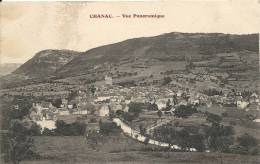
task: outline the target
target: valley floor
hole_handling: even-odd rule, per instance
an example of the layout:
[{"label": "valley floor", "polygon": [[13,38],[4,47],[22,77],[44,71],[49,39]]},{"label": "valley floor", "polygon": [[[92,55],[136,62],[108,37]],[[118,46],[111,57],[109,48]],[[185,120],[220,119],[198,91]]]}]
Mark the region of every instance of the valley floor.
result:
[{"label": "valley floor", "polygon": [[85,163],[90,164],[99,164],[103,163],[114,164],[150,164],[165,163],[184,164],[188,163],[199,164],[199,163],[206,164],[251,164],[255,164],[260,160],[260,156],[250,156],[231,154],[222,154],[222,161],[220,154],[216,153],[209,153],[187,152],[169,152],[161,150],[156,147],[149,145],[145,145],[130,139],[119,133],[107,137],[103,140],[98,141],[98,145],[94,145],[95,149],[94,151],[93,146],[87,144],[86,140],[81,136],[45,136],[35,137],[35,147],[39,154],[42,156],[41,159],[21,162],[23,164],[73,164],[81,164]]}]

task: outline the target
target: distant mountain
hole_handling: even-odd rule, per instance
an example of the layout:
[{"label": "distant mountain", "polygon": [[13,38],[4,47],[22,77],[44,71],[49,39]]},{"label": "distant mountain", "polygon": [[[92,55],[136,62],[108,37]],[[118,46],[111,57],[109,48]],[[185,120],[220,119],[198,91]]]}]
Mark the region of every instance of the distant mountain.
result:
[{"label": "distant mountain", "polygon": [[2,63],[4,64],[0,64],[0,76],[3,76],[11,73],[17,69],[21,64],[19,63]]},{"label": "distant mountain", "polygon": [[79,55],[79,52],[68,50],[45,50],[38,52],[34,57],[22,65],[16,70],[12,73],[27,76],[33,78],[45,78],[50,76],[54,74],[56,71]]}]

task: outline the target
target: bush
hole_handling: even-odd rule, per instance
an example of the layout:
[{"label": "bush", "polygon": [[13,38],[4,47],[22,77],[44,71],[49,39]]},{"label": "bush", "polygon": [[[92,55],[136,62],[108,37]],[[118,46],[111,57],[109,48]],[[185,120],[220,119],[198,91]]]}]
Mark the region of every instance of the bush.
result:
[{"label": "bush", "polygon": [[34,136],[38,136],[41,135],[41,130],[42,128],[38,125],[35,123],[33,123],[30,128],[29,131],[30,135]]},{"label": "bush", "polygon": [[149,103],[147,109],[149,111],[157,111],[158,109],[158,108],[157,104],[153,103],[154,104]]},{"label": "bush", "polygon": [[232,126],[225,126],[218,124],[212,124],[206,131],[206,136],[208,141],[208,145],[211,150],[215,151],[228,152],[230,151],[230,147],[234,142],[234,137],[233,139],[234,131]]},{"label": "bush", "polygon": [[170,83],[172,80],[170,77],[164,77],[162,85],[166,85]]},{"label": "bush", "polygon": [[240,146],[246,147],[250,147],[257,146],[257,144],[258,144],[256,139],[252,136],[246,133],[240,137],[237,138],[237,142],[238,141]]},{"label": "bush", "polygon": [[129,105],[129,109],[128,112],[133,114],[135,117],[139,117],[139,115],[141,112],[144,106],[144,104],[142,103],[135,103],[131,102]]},{"label": "bush", "polygon": [[186,118],[190,116],[195,113],[197,113],[197,110],[194,106],[190,105],[184,106],[186,105],[180,105],[174,112],[175,116],[179,117]]},{"label": "bush", "polygon": [[126,112],[124,114],[123,112],[122,118],[127,121],[131,122],[132,121],[136,118],[134,114]]},{"label": "bush", "polygon": [[70,124],[65,123],[63,120],[57,120],[56,123],[56,129],[54,129],[55,136],[56,135],[69,136],[76,136],[83,135],[85,134],[86,124],[83,122],[81,122],[77,121]]},{"label": "bush", "polygon": [[54,130],[51,130],[47,128],[44,128],[42,132],[42,135],[47,136],[54,136],[55,134]]},{"label": "bush", "polygon": [[230,121],[229,124],[233,126],[237,125],[236,124],[236,122],[234,121]]},{"label": "bush", "polygon": [[222,118],[219,116],[214,114],[208,113],[207,114],[207,119],[206,120],[211,123],[214,124],[219,124],[221,122]]},{"label": "bush", "polygon": [[100,133],[106,135],[108,135],[116,129],[118,129],[117,125],[113,122],[102,122],[102,120],[99,124],[100,128]]}]

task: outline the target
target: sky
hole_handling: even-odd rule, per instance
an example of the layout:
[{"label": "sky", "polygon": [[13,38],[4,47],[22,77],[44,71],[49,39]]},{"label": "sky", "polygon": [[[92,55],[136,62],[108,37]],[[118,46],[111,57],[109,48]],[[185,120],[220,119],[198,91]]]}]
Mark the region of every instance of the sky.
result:
[{"label": "sky", "polygon": [[[166,0],[157,2],[2,2],[0,6],[1,29],[0,48],[0,63],[23,63],[30,59],[38,52],[45,49],[69,49],[79,51],[85,51],[102,45],[114,43],[131,38],[153,36],[171,32],[202,32],[206,33],[215,32],[239,34],[260,33],[260,0],[175,0],[169,1]],[[160,19],[142,18],[137,19],[133,18],[127,19],[121,17],[117,17],[110,19],[96,19],[90,18],[90,14],[111,14],[114,16],[120,16],[123,14],[160,14],[166,16]]]}]

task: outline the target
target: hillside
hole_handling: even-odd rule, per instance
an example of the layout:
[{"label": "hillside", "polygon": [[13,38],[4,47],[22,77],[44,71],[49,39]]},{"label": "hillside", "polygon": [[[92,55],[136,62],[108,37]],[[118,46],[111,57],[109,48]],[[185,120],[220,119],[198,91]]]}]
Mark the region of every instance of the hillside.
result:
[{"label": "hillside", "polygon": [[[209,73],[231,79],[234,84],[238,79],[241,80],[246,84],[252,83],[257,84],[256,80],[259,78],[258,63],[259,38],[258,34],[240,35],[236,35],[217,33],[170,33],[157,36],[138,38],[126,40],[118,43],[97,47],[81,53],[73,51],[63,50],[45,50],[38,53],[31,59],[16,70],[11,76],[20,77],[27,79],[46,79],[52,76],[52,80],[56,80],[69,82],[73,81],[87,83],[103,81],[105,75],[112,76],[115,83],[139,81],[145,82],[163,79],[166,76],[171,76],[182,73],[186,74],[190,73],[194,74]],[[9,84],[9,81],[4,83]]]},{"label": "hillside", "polygon": [[[227,72],[229,77],[234,76],[235,78],[256,80],[258,77],[258,51],[259,47],[257,34],[243,35],[234,35],[218,33],[169,33],[153,37],[136,38],[113,44],[103,46],[84,52],[58,70],[56,75],[60,79],[74,77],[73,80],[78,79],[90,81],[98,81],[104,79],[104,75],[110,75],[117,81],[143,80],[147,77],[153,76],[159,79],[172,73],[181,72],[203,73],[207,72],[223,74]],[[189,71],[186,70],[191,64],[194,67]]]},{"label": "hillside", "polygon": [[54,75],[56,71],[57,70],[69,62],[81,53],[78,52],[69,50],[44,50],[35,54],[35,56],[23,64],[18,68],[10,74],[1,77],[0,80],[1,88],[20,86],[21,86],[33,83],[38,83],[48,79],[49,77]]},{"label": "hillside", "polygon": [[69,62],[76,57],[79,53],[79,52],[72,51],[68,50],[44,50],[39,52],[34,56],[34,57],[25,63],[16,70],[15,69],[14,74],[18,74],[28,76],[33,78],[38,77],[44,77],[49,76],[54,74],[57,69],[61,68],[61,67]]}]

